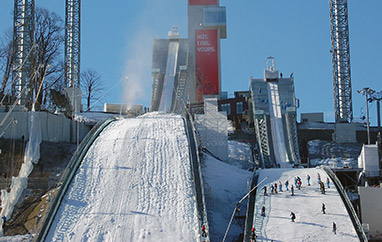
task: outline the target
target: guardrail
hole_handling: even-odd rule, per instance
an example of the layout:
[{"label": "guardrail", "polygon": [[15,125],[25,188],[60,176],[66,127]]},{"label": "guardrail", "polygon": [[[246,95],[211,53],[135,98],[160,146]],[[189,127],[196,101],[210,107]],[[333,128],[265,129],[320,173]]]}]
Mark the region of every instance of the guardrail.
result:
[{"label": "guardrail", "polygon": [[103,130],[107,126],[112,122],[117,119],[113,118],[105,121],[97,123],[89,132],[83,140],[77,149],[69,162],[68,166],[63,174],[63,179],[61,183],[60,188],[49,209],[48,213],[37,237],[35,241],[44,241],[47,235],[59,208],[62,201],[68,188],[82,161],[82,160],[93,143],[98,136]]},{"label": "guardrail", "polygon": [[202,175],[199,156],[197,146],[198,148],[195,132],[195,128],[189,114],[186,114],[186,117],[183,118],[185,124],[186,132],[189,142],[189,151],[191,162],[192,172],[194,180],[194,188],[196,196],[199,220],[200,223],[199,226],[200,229],[203,224],[205,226],[206,234],[205,240],[210,242],[209,233],[209,228],[208,224],[206,206],[205,207],[204,191]]},{"label": "guardrail", "polygon": [[362,226],[354,209],[347,195],[346,194],[344,189],[342,185],[335,174],[330,168],[326,166],[322,166],[323,170],[327,173],[333,182],[341,198],[342,199],[347,210],[354,227],[361,242],[367,242],[368,240],[366,236]]},{"label": "guardrail", "polygon": [[[243,241],[246,242],[250,241],[251,232],[252,226],[253,228],[254,211],[255,201],[257,189],[256,189],[252,192],[251,192],[248,199],[247,208],[246,218],[244,232],[244,237]],[[259,176],[255,171],[253,175],[251,187],[251,189],[256,186],[258,181]]]}]

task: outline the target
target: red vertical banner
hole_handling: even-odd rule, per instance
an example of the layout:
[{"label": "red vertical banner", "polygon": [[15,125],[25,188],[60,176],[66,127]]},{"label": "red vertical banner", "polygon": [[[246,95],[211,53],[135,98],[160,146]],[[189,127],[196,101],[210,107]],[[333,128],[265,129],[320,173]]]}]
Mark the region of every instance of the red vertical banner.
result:
[{"label": "red vertical banner", "polygon": [[189,0],[189,5],[217,5],[217,0]]},{"label": "red vertical banner", "polygon": [[203,95],[210,95],[219,94],[219,72],[218,65],[219,67],[218,58],[218,32],[216,28],[211,30],[195,30],[195,60],[196,68],[195,72],[196,76],[196,102],[203,102]]}]

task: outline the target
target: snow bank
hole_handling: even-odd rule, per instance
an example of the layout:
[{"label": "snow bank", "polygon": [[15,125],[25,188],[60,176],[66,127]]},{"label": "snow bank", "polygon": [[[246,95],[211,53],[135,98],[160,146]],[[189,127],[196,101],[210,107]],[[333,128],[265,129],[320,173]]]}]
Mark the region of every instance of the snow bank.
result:
[{"label": "snow bank", "polygon": [[358,168],[358,157],[360,152],[362,148],[362,144],[354,143],[348,143],[338,144],[334,142],[325,141],[317,140],[313,140],[308,142],[308,147],[310,160],[310,164],[313,166],[327,165],[331,168]]},{"label": "snow bank", "polygon": [[252,153],[250,145],[246,143],[235,141],[230,140],[229,142],[228,140],[228,163],[232,165],[234,165],[240,168],[248,170],[248,169],[253,168],[253,164]]},{"label": "snow bank", "polygon": [[[222,162],[203,152],[202,172],[206,197],[206,202],[209,224],[210,237],[211,241],[221,241],[223,238],[227,227],[236,204],[249,190],[252,179],[252,172],[241,169],[239,167]],[[234,221],[231,226],[227,236],[226,241],[233,241],[238,238],[239,234],[243,231],[238,224]],[[245,215],[245,208],[243,205],[242,210],[242,215]]]},{"label": "snow bank", "polygon": [[[24,158],[24,162],[21,167],[18,177],[12,177],[12,182],[10,188],[10,193],[6,189],[2,189],[1,192],[2,210],[0,216],[7,219],[11,218],[14,208],[22,194],[25,188],[27,188],[29,174],[33,171],[33,164],[37,164],[40,158],[40,146],[42,139],[41,123],[38,117],[34,111],[29,113],[30,118],[29,127],[30,132],[29,139],[27,143]],[[4,221],[1,218],[1,223],[0,234],[3,234],[2,226]]]},{"label": "snow bank", "polygon": [[358,161],[352,158],[345,158],[339,157],[337,158],[317,159],[311,159],[310,162],[312,166],[318,166],[323,165],[328,166],[331,168],[358,168]]},{"label": "snow bank", "polygon": [[114,114],[101,112],[85,112],[83,113],[79,113],[75,114],[75,116],[73,120],[80,122],[83,122],[88,123],[92,122],[97,123],[95,122],[106,120],[109,118],[116,117],[114,116],[119,116],[118,114]]},{"label": "snow bank", "polygon": [[9,236],[0,237],[0,242],[32,242],[33,240],[33,236],[29,234],[25,235]]}]

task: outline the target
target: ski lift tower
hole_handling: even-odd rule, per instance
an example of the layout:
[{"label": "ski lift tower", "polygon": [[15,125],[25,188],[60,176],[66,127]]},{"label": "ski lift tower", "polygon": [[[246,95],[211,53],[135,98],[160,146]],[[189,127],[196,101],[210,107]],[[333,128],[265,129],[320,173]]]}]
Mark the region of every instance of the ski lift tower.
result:
[{"label": "ski lift tower", "polygon": [[[348,16],[347,0],[329,0],[330,6],[331,32],[331,45],[333,76],[334,101],[335,107],[336,134],[335,139],[337,141],[342,140],[345,142],[350,142],[355,141],[355,131],[351,131],[353,129],[351,123],[353,119],[352,102],[351,77],[350,72],[350,60],[349,39]],[[341,139],[340,136],[348,134],[350,131],[352,138],[345,138],[345,140]]]},{"label": "ski lift tower", "polygon": [[66,11],[65,34],[65,82],[67,86],[66,93],[70,100],[73,108],[75,112],[81,111],[81,101],[80,78],[80,14],[80,10],[81,0],[66,0]]},{"label": "ski lift tower", "polygon": [[27,93],[26,95],[28,81],[32,72],[32,68],[30,58],[34,40],[33,36],[34,34],[34,14],[35,4],[34,0],[14,0],[14,19],[13,42],[14,54],[12,80],[12,95],[18,99],[18,105],[25,105],[26,99]]}]

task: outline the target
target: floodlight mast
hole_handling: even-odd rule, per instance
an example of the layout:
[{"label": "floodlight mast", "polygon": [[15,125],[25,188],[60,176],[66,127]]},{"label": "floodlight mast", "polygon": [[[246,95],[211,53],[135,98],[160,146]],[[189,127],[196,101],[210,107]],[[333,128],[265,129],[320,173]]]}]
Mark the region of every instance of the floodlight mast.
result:
[{"label": "floodlight mast", "polygon": [[34,20],[35,0],[14,0],[14,13],[13,46],[14,53],[12,79],[12,95],[20,101],[16,104],[25,105],[27,97],[26,91],[30,76],[32,72],[31,52],[33,47],[34,37]]},{"label": "floodlight mast", "polygon": [[336,123],[346,122],[351,123],[353,119],[352,102],[351,77],[350,72],[350,59],[349,40],[348,15],[347,0],[329,0],[330,6],[331,30],[331,48],[332,58],[333,80],[335,111],[335,119]]},{"label": "floodlight mast", "polygon": [[65,82],[68,87],[80,87],[80,14],[80,10],[81,0],[66,0],[66,10],[65,43]]}]

